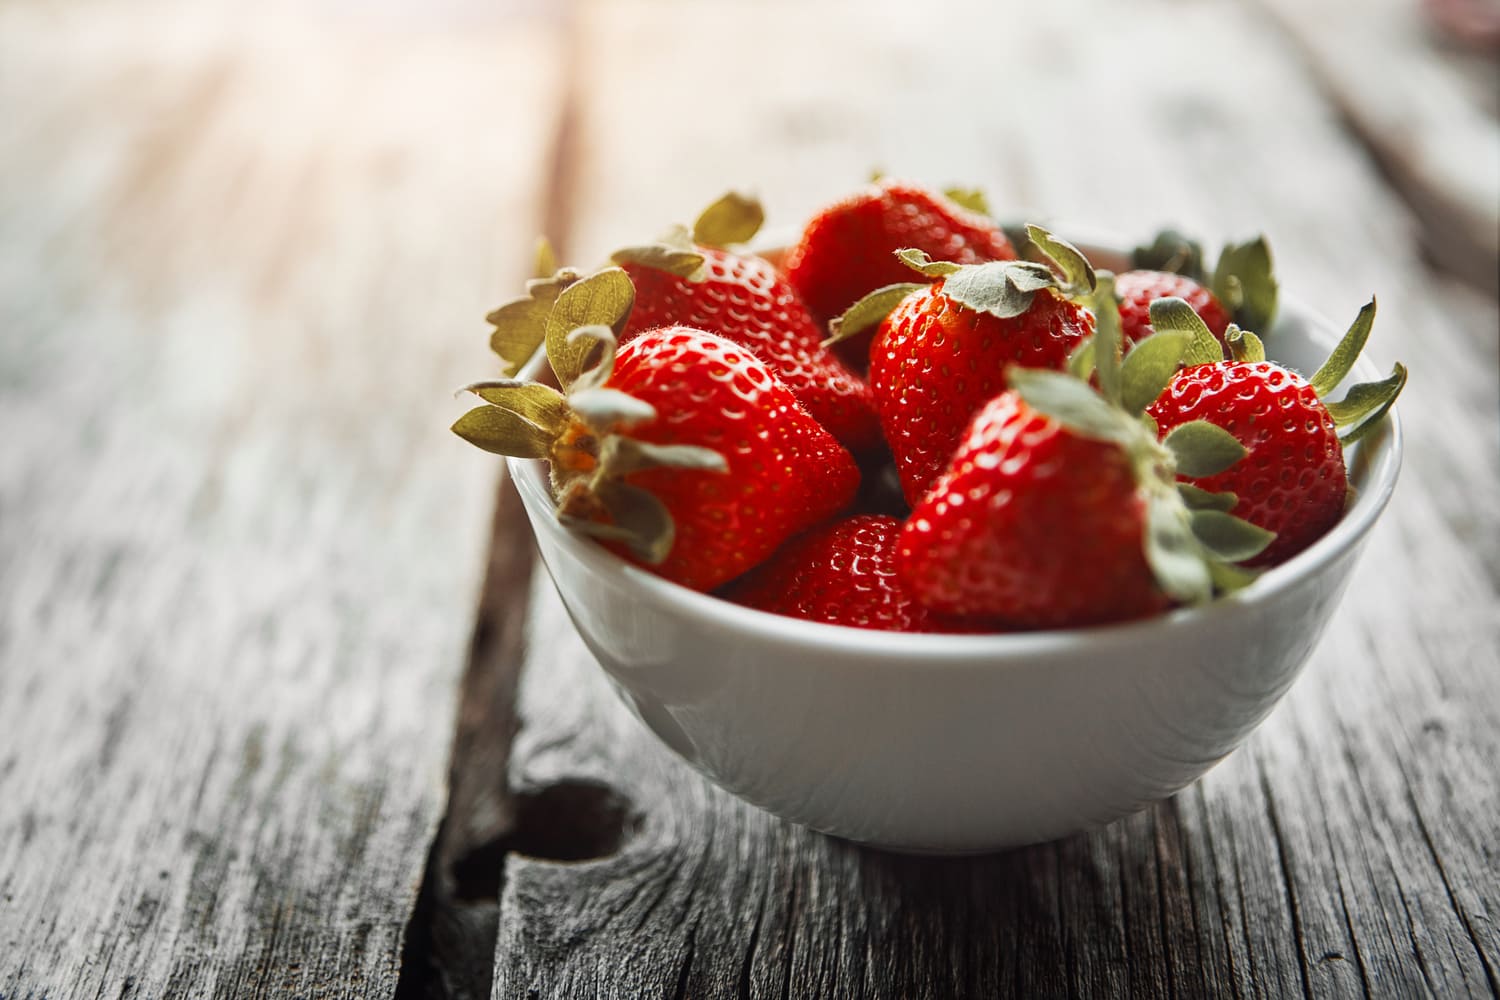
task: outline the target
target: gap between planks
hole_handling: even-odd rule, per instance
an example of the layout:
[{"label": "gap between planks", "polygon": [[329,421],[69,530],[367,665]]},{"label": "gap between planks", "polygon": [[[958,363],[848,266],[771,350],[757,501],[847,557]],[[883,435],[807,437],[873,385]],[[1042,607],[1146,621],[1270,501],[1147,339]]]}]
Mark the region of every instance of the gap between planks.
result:
[{"label": "gap between planks", "polygon": [[[518,811],[507,778],[511,745],[516,731],[515,697],[526,653],[525,634],[532,580],[538,556],[520,500],[507,474],[497,493],[489,541],[490,551],[460,696],[449,768],[447,807],[429,853],[416,906],[407,927],[396,996],[401,1000],[479,1000],[490,996],[500,888],[506,855],[518,833]],[[560,259],[566,259],[573,224],[578,165],[580,94],[578,10],[576,2],[566,0],[552,9],[560,50],[560,94],[546,164],[539,237],[547,239]],[[524,839],[539,843],[543,838],[535,832]]]}]

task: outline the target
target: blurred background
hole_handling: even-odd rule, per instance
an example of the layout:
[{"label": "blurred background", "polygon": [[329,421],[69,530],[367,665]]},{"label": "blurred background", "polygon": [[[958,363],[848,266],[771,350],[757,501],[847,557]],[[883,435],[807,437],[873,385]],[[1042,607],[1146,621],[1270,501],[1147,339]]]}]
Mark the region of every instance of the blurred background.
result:
[{"label": "blurred background", "polygon": [[[442,787],[489,548],[498,464],[452,438],[453,388],[494,373],[483,315],[520,291],[540,232],[581,265],[693,215],[729,186],[760,193],[773,230],[792,235],[811,211],[879,170],[928,182],[983,187],[996,214],[1142,242],[1166,224],[1216,243],[1266,232],[1286,291],[1343,325],[1374,291],[1382,307],[1369,352],[1384,369],[1399,357],[1414,373],[1401,405],[1410,438],[1405,482],[1368,562],[1394,567],[1413,619],[1448,620],[1449,692],[1483,692],[1474,650],[1492,641],[1500,575],[1497,266],[1500,256],[1500,13],[1494,0],[1170,0],[909,4],[656,0],[397,0],[254,4],[8,0],[0,9],[0,769],[0,874],[17,927],[59,912],[104,925],[138,911],[133,873],[116,887],[110,872],[179,868],[186,849],[224,896],[168,895],[166,939],[258,897],[345,900],[349,829],[368,832],[386,884],[416,885],[446,794]],[[1290,733],[1323,695],[1359,727],[1432,693],[1393,673],[1368,686],[1326,669],[1281,728]],[[294,837],[254,834],[242,850],[265,865],[252,871],[180,840],[184,827],[212,834],[286,812]],[[381,904],[363,955],[394,954],[411,896]],[[123,847],[90,847],[93,815],[110,815]],[[253,941],[257,930],[238,928],[217,943]]]}]

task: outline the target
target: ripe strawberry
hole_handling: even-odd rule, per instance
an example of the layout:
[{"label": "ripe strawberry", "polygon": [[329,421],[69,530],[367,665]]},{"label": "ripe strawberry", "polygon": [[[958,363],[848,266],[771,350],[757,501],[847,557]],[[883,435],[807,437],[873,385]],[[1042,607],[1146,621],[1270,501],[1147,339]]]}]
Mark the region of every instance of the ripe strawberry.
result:
[{"label": "ripe strawberry", "polygon": [[1146,505],[1125,451],[1116,444],[1084,437],[1027,405],[1018,392],[1006,391],[985,406],[973,420],[941,479],[914,511],[900,539],[898,566],[902,577],[927,607],[952,615],[992,615],[1024,628],[1068,627],[1141,617],[1165,609],[1171,602],[1156,584],[1142,544]]},{"label": "ripe strawberry", "polygon": [[[1351,389],[1347,401],[1327,407],[1322,400],[1346,377],[1367,338],[1375,313],[1374,300],[1361,311],[1343,342],[1312,380],[1266,360],[1258,338],[1231,327],[1228,337],[1235,359],[1198,364],[1179,372],[1148,410],[1163,434],[1188,421],[1205,420],[1231,433],[1248,450],[1248,458],[1215,475],[1184,479],[1200,489],[1222,497],[1222,508],[1277,535],[1276,539],[1252,564],[1276,565],[1305,549],[1337,523],[1344,511],[1348,486],[1342,444],[1364,432],[1391,406],[1405,381],[1405,370],[1399,364],[1389,380]],[[1180,301],[1172,300],[1153,306],[1152,315],[1202,336],[1202,330]]]},{"label": "ripe strawberry", "polygon": [[1233,585],[1237,578],[1222,565],[1251,557],[1265,547],[1271,535],[1217,510],[1192,510],[1174,482],[1177,468],[1200,474],[1218,473],[1244,453],[1230,435],[1202,422],[1188,424],[1160,443],[1140,419],[1141,408],[1158,394],[1190,342],[1182,333],[1158,335],[1140,343],[1121,364],[1119,328],[1108,277],[1104,277],[1093,299],[1101,309],[1095,348],[1103,397],[1074,375],[1016,368],[1009,375],[1012,388],[986,404],[971,422],[939,480],[914,509],[899,539],[897,572],[925,606],[942,614],[993,617],[1022,628],[1067,627],[1125,620],[1161,611],[1174,601],[1197,602],[1211,598],[1214,584]]},{"label": "ripe strawberry", "polygon": [[896,542],[902,526],[898,518],[881,515],[860,515],[823,525],[792,540],[765,563],[734,584],[726,595],[729,600],[749,607],[806,620],[859,628],[907,632],[972,632],[989,630],[979,623],[946,619],[925,609],[895,575]]},{"label": "ripe strawberry", "polygon": [[[822,332],[776,269],[763,258],[726,251],[722,247],[751,239],[764,216],[758,201],[731,192],[703,211],[691,231],[677,226],[655,243],[623,248],[613,256],[634,283],[634,304],[627,326],[619,331],[622,343],[648,329],[680,323],[719,334],[749,349],[782,379],[814,417],[852,450],[866,454],[882,445],[867,385],[821,343]],[[496,309],[488,318],[496,327],[490,343],[507,363],[505,373],[513,376],[542,343],[548,318],[558,297],[582,276],[572,268],[529,282],[527,296]]]},{"label": "ripe strawberry", "polygon": [[1136,343],[1154,332],[1150,324],[1149,307],[1154,300],[1176,297],[1185,300],[1203,320],[1215,337],[1221,339],[1231,319],[1227,310],[1209,290],[1189,277],[1165,271],[1133,270],[1116,275],[1115,283],[1124,340],[1128,344]]},{"label": "ripe strawberry", "polygon": [[916,248],[936,260],[967,264],[1016,259],[1016,251],[1005,234],[992,220],[926,188],[907,182],[887,179],[876,183],[821,210],[807,225],[798,244],[790,252],[785,263],[788,278],[820,322],[834,318],[866,294],[890,283],[913,280],[893,255],[898,249]]},{"label": "ripe strawberry", "polygon": [[[711,333],[679,325],[643,333],[617,352],[611,328],[626,324],[631,283],[622,271],[611,268],[574,283],[560,293],[548,317],[547,356],[567,395],[539,383],[498,380],[469,387],[490,405],[475,408],[453,425],[456,433],[488,451],[550,460],[559,517],[571,526],[604,539],[664,577],[697,590],[711,590],[759,564],[790,537],[836,514],[851,502],[860,478],[852,457],[805,410],[772,372],[742,347]],[[587,358],[602,345],[602,357],[594,368],[582,370]],[[563,329],[575,318],[586,322],[567,334]]]},{"label": "ripe strawberry", "polygon": [[[1241,244],[1224,245],[1213,269],[1205,267],[1201,245],[1172,230],[1163,230],[1150,245],[1137,247],[1130,256],[1133,270],[1121,274],[1117,280],[1122,303],[1120,307],[1127,340],[1133,339],[1133,332],[1150,321],[1145,311],[1155,298],[1180,297],[1198,311],[1215,335],[1220,335],[1230,319],[1245,329],[1269,329],[1278,308],[1279,289],[1268,244],[1263,236]],[[1140,296],[1132,286],[1152,284],[1150,277],[1130,278],[1137,271],[1171,272],[1194,283],[1174,289],[1164,283],[1150,290],[1149,296]],[[1202,294],[1217,304],[1217,308],[1204,311]],[[1225,317],[1223,325],[1217,321],[1221,315]]]},{"label": "ripe strawberry", "polygon": [[823,345],[823,331],[801,303],[792,287],[763,259],[685,242],[671,270],[636,247],[614,256],[635,284],[636,299],[629,323],[621,335],[622,344],[649,328],[679,323],[714,332],[754,352],[790,388],[807,410],[851,451],[866,452],[881,445],[880,433],[868,386]]},{"label": "ripe strawberry", "polygon": [[1095,273],[1077,250],[1033,226],[1033,239],[1057,257],[1067,277],[1060,282],[1045,265],[1031,262],[997,262],[972,266],[935,262],[915,251],[902,251],[898,258],[937,283],[890,285],[864,298],[833,324],[836,339],[873,324],[886,309],[870,352],[870,383],[885,438],[891,448],[907,502],[915,506],[945,465],[972,415],[1004,388],[1004,371],[1010,365],[1062,370],[1073,353],[1094,329],[1091,311],[1067,295],[1093,286]]}]

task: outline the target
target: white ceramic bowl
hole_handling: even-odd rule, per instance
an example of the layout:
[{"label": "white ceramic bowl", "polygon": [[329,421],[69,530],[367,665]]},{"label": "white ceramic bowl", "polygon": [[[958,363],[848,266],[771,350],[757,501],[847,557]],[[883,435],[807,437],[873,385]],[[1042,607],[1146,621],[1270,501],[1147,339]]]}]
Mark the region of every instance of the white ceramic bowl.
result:
[{"label": "white ceramic bowl", "polygon": [[[726,790],[785,819],[852,840],[919,853],[976,853],[1055,838],[1120,818],[1191,783],[1237,746],[1286,692],[1333,612],[1369,531],[1389,499],[1399,472],[1402,435],[1394,412],[1348,456],[1355,497],[1342,522],[1311,548],[1225,600],[1135,623],[1079,630],[991,636],[909,635],[827,626],[751,610],[674,585],[627,563],[553,519],[542,462],[510,459],[510,467],[552,578],[581,635],[635,713],[673,750]],[[1315,370],[1342,333],[1291,302],[1266,342],[1269,355],[1307,373]],[[1352,378],[1364,382],[1380,376],[1372,364],[1361,360]]]}]

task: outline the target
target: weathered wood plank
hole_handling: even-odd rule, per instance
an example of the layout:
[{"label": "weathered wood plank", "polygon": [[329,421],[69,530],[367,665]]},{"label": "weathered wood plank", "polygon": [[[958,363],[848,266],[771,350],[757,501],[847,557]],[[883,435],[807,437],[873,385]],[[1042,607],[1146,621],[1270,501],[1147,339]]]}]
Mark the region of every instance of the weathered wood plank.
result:
[{"label": "weathered wood plank", "polygon": [[1441,40],[1433,24],[1424,18],[1424,5],[1393,0],[1365,0],[1310,4],[1287,0],[1256,0],[1273,14],[1306,53],[1312,72],[1410,204],[1421,226],[1422,243],[1435,262],[1493,295],[1500,293],[1500,125],[1493,104],[1500,95],[1500,64],[1492,60],[1471,66]]},{"label": "weathered wood plank", "polygon": [[469,14],[461,23],[324,7],[317,14],[7,4],[0,22],[0,427],[0,903],[0,996],[390,996],[404,932],[439,815],[458,684],[486,550],[495,473],[445,431],[460,406],[449,393],[487,363],[479,317],[526,271],[526,242],[538,223],[543,161],[514,151],[544,148],[553,126],[557,46],[549,28]]},{"label": "weathered wood plank", "polygon": [[[1138,4],[1118,20],[1071,2],[1032,8],[1023,20],[966,8],[961,33],[941,17],[914,22],[883,6],[786,11],[751,4],[590,6],[584,19],[581,163],[570,236],[582,259],[686,216],[727,184],[758,186],[780,220],[794,219],[877,164],[894,173],[986,184],[996,206],[1141,235],[1168,221],[1215,238],[1267,230],[1289,289],[1342,320],[1374,289],[1382,296],[1373,354],[1406,359],[1417,373],[1401,406],[1410,440],[1406,477],[1331,633],[1286,701],[1242,751],[1179,797],[1104,831],[989,858],[961,861],[911,860],[856,848],[775,821],[717,791],[669,755],[617,703],[543,580],[537,584],[510,778],[520,794],[584,783],[580,801],[631,803],[598,810],[621,848],[593,862],[546,860],[547,829],[504,860],[493,995],[745,996],[1486,995],[1496,992],[1499,879],[1494,857],[1500,691],[1497,548],[1491,512],[1500,498],[1494,303],[1430,276],[1411,252],[1412,222],[1274,27],[1255,10],[1214,3]],[[638,69],[676,64],[704,38],[735,40],[714,50],[716,80],[755,80],[754,88],[714,87],[714,112],[684,125],[682,77]],[[1169,37],[1205,40],[1171,47],[1172,74],[1141,65]]]}]

